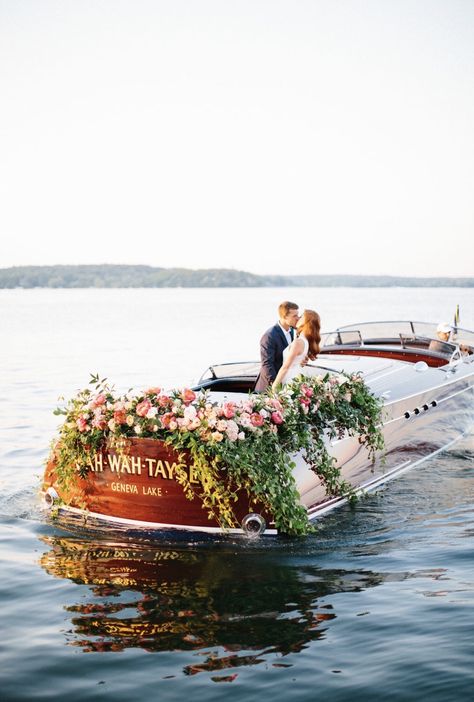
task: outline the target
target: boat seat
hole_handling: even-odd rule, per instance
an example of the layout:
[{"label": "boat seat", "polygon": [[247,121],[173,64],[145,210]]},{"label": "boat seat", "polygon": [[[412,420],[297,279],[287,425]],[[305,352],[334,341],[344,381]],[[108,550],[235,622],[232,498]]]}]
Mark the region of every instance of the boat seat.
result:
[{"label": "boat seat", "polygon": [[439,340],[431,340],[428,347],[430,351],[435,351],[435,352],[450,356],[456,351],[457,347],[454,343],[446,342]]},{"label": "boat seat", "polygon": [[400,333],[400,340],[402,348],[406,349],[409,348],[429,348],[430,339],[426,337],[421,337],[413,334],[411,335]]},{"label": "boat seat", "polygon": [[256,377],[245,377],[241,378],[229,377],[222,377],[224,378],[207,379],[192,388],[195,391],[204,390],[208,390],[220,392],[233,392],[246,394],[254,389],[256,381]]}]

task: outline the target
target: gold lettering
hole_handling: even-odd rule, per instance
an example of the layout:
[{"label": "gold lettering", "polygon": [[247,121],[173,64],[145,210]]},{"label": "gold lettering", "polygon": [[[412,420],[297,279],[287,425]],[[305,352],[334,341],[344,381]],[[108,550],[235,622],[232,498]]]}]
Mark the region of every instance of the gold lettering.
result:
[{"label": "gold lettering", "polygon": [[129,493],[138,494],[138,487],[135,485],[126,483],[116,482],[112,482],[111,487],[112,491]]},{"label": "gold lettering", "polygon": [[161,488],[157,487],[148,487],[142,486],[142,493],[145,495],[151,495],[157,497],[161,497],[162,493]]},{"label": "gold lettering", "polygon": [[173,479],[173,474],[176,467],[176,463],[172,462],[171,467],[168,461],[165,461],[166,467],[168,472],[168,476],[170,480]]},{"label": "gold lettering", "polygon": [[189,469],[189,479],[190,483],[198,483],[200,482],[198,478],[197,477],[196,471],[194,466],[190,466]]},{"label": "gold lettering", "polygon": [[169,478],[169,479],[173,479],[174,478],[176,479],[174,473],[175,473],[176,470],[177,472],[181,469],[182,470],[186,468],[186,464],[182,463],[177,464],[174,462],[170,465],[168,461],[166,461],[166,465],[168,470]]},{"label": "gold lettering", "polygon": [[112,472],[116,472],[118,473],[120,469],[120,456],[116,455],[109,454],[108,456],[109,462],[110,467]]},{"label": "gold lettering", "polygon": [[147,463],[148,467],[148,475],[149,477],[153,477],[153,464],[155,463],[155,459],[149,458],[145,458],[145,462]]},{"label": "gold lettering", "polygon": [[130,465],[127,457],[126,456],[122,456],[122,465],[121,472],[123,473],[126,471],[129,475],[131,472]]},{"label": "gold lettering", "polygon": [[136,474],[141,475],[141,458],[139,457],[130,457],[131,463],[131,468],[132,474]]},{"label": "gold lettering", "polygon": [[92,472],[102,472],[103,470],[103,455],[101,454],[95,454],[94,459],[94,463],[92,462],[92,458],[89,458],[89,466]]},{"label": "gold lettering", "polygon": [[157,477],[159,473],[163,478],[167,479],[167,477],[163,463],[160,459],[159,461],[158,459],[154,475],[154,477]]}]

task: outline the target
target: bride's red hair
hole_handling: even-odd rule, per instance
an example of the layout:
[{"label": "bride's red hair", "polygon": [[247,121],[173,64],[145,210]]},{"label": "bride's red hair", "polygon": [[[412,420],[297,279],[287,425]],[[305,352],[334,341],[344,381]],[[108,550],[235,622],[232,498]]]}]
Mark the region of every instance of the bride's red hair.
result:
[{"label": "bride's red hair", "polygon": [[299,326],[299,333],[304,335],[308,341],[309,347],[308,354],[309,360],[315,360],[321,347],[319,346],[321,339],[320,333],[321,323],[319,314],[313,310],[304,310],[302,317],[302,326]]}]

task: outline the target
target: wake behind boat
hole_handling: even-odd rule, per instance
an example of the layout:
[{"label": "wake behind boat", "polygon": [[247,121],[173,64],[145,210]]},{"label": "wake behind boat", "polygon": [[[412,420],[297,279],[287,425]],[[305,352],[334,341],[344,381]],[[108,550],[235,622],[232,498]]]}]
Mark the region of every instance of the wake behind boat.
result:
[{"label": "wake behind boat", "polygon": [[[459,328],[450,342],[440,342],[436,337],[436,324],[403,321],[366,323],[342,327],[323,337],[318,359],[304,367],[300,382],[281,396],[252,395],[259,369],[258,362],[232,363],[210,366],[195,386],[173,400],[161,391],[129,401],[137,420],[134,430],[141,433],[143,426],[150,436],[129,435],[120,441],[87,444],[88,437],[117,433],[119,420],[126,431],[131,413],[126,400],[114,404],[105,394],[87,395],[88,405],[75,404],[76,413],[68,431],[80,432],[81,450],[89,453],[87,470],[80,466],[72,452],[67,476],[58,472],[58,452],[53,451],[46,469],[43,487],[44,500],[60,519],[79,514],[91,524],[118,526],[125,529],[174,530],[220,533],[275,534],[279,531],[297,532],[284,511],[289,509],[286,492],[294,489],[300,512],[310,522],[360,492],[369,492],[453,444],[471,430],[474,422],[474,332]],[[335,418],[324,429],[324,447],[341,477],[338,484],[308,465],[308,450],[293,451],[291,482],[282,470],[280,484],[275,475],[257,471],[261,464],[269,466],[264,443],[257,443],[267,430],[275,461],[275,474],[281,465],[280,444],[272,441],[282,435],[285,447],[300,446],[284,433],[291,427],[296,436],[304,438],[307,428],[301,424],[323,412],[332,397]],[[260,448],[250,456],[256,472],[257,491],[248,491],[248,477],[236,485],[225,484],[233,503],[217,488],[202,499],[203,476],[200,453],[163,440],[163,432],[201,432],[204,422],[213,455],[212,471],[206,479],[213,480],[225,473],[226,442],[241,446],[242,463],[250,474],[253,470],[245,450],[246,436]],[[358,432],[350,422],[357,413],[371,412],[374,406],[366,394],[359,404],[357,379],[382,408],[379,428],[384,436],[384,452],[366,449],[372,425],[359,415]],[[268,507],[268,492],[278,492],[273,502],[280,511],[277,520]],[[222,514],[232,509],[232,526],[223,526]],[[180,412],[173,411],[179,402]]]}]

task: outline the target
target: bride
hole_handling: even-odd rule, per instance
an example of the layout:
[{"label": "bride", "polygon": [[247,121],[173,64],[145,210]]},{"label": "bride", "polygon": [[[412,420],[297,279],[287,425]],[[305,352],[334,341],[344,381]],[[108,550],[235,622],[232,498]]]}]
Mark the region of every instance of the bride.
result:
[{"label": "bride", "polygon": [[314,360],[319,352],[320,334],[320,318],[318,313],[313,310],[305,310],[296,324],[297,336],[290,345],[285,348],[283,354],[283,364],[278,373],[272,386],[273,391],[281,385],[289,382],[294,378],[302,374],[302,366],[306,363],[307,359]]}]

